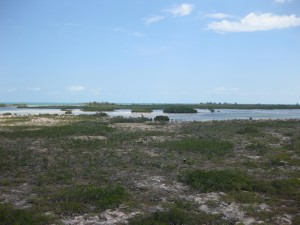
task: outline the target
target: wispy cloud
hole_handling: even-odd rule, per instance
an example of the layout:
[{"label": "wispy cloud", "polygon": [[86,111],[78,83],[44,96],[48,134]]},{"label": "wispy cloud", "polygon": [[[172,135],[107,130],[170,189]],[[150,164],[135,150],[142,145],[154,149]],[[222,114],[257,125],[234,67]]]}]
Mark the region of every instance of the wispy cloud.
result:
[{"label": "wispy cloud", "polygon": [[293,1],[294,0],[274,0],[275,3],[284,4],[285,3],[289,3]]},{"label": "wispy cloud", "polygon": [[216,87],[218,88],[213,89],[213,93],[222,94],[220,93],[224,93],[239,92],[240,90],[240,88],[230,88],[220,87]]},{"label": "wispy cloud", "polygon": [[15,88],[0,88],[0,91],[3,92],[13,92],[17,91],[17,88],[13,87]]},{"label": "wispy cloud", "polygon": [[146,36],[145,34],[138,31],[133,31],[135,32],[125,29],[126,28],[117,27],[112,29],[114,30],[112,31],[122,33],[135,37],[140,38]]},{"label": "wispy cloud", "polygon": [[40,91],[41,91],[41,88],[39,87],[29,87],[25,90],[32,91],[37,91],[35,92]]},{"label": "wispy cloud", "polygon": [[231,32],[247,32],[264,31],[278,29],[283,29],[293,27],[300,26],[300,18],[294,15],[276,15],[272,13],[264,13],[260,14],[254,13],[250,13],[243,18],[237,21],[221,20],[223,21],[214,21],[208,24],[207,29],[222,33]]},{"label": "wispy cloud", "polygon": [[165,17],[161,15],[154,15],[152,16],[151,16],[144,18],[144,22],[147,26],[148,25],[159,22],[160,21],[165,19]]},{"label": "wispy cloud", "polygon": [[170,8],[165,10],[166,11],[170,13],[175,17],[180,16],[186,16],[190,14],[191,14],[195,7],[191,4],[183,3],[184,4],[176,5],[175,5]]},{"label": "wispy cloud", "polygon": [[206,18],[207,17],[215,19],[219,19],[232,18],[233,16],[229,14],[221,13],[209,13],[211,14],[206,14]]},{"label": "wispy cloud", "polygon": [[94,95],[99,96],[101,93],[102,89],[100,88],[96,88],[94,89],[90,89],[90,92]]},{"label": "wispy cloud", "polygon": [[84,91],[85,89],[85,87],[83,86],[78,85],[74,85],[69,87],[68,86],[67,90],[73,92]]}]

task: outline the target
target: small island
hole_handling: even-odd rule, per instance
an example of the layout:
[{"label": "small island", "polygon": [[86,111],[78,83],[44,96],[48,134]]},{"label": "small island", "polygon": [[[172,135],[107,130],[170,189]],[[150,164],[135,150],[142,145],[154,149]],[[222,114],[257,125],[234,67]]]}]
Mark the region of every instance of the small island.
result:
[{"label": "small island", "polygon": [[193,108],[184,106],[171,106],[173,107],[168,107],[163,110],[164,113],[197,113],[197,110]]},{"label": "small island", "polygon": [[153,110],[149,108],[134,108],[130,111],[133,113],[149,113],[153,112]]}]

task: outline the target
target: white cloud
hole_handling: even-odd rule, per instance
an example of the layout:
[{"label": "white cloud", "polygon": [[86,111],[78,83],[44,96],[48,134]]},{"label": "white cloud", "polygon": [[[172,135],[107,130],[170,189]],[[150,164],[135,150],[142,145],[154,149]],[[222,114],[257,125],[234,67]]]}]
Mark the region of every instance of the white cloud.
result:
[{"label": "white cloud", "polygon": [[283,29],[293,27],[300,26],[300,18],[293,15],[277,15],[270,13],[263,13],[261,14],[251,13],[238,21],[234,21],[224,20],[216,22],[216,21],[209,23],[207,29],[222,33],[231,32],[246,32],[263,31],[277,29]]},{"label": "white cloud", "polygon": [[231,88],[220,87],[216,88],[212,91],[215,93],[225,93],[232,92],[236,92],[240,91],[240,88]]},{"label": "white cloud", "polygon": [[294,0],[274,0],[275,3],[284,4],[285,3],[289,3],[293,1]]},{"label": "white cloud", "polygon": [[143,37],[146,35],[140,32],[132,32],[131,34],[135,37],[139,37],[137,38]]},{"label": "white cloud", "polygon": [[76,85],[68,87],[67,91],[68,90],[69,91],[76,92],[85,90],[85,87],[81,86],[77,86]]},{"label": "white cloud", "polygon": [[193,9],[195,8],[194,5],[190,4],[183,3],[183,4],[178,5],[174,5],[174,6],[166,10],[167,12],[171,13],[174,17],[179,16],[186,16],[192,13]]},{"label": "white cloud", "polygon": [[26,89],[29,91],[41,91],[41,88],[39,87],[30,87]]},{"label": "white cloud", "polygon": [[137,31],[133,32],[128,30],[124,28],[117,27],[112,29],[114,30],[112,31],[122,33],[133,36],[139,38],[146,36],[145,34]]},{"label": "white cloud", "polygon": [[232,18],[233,16],[228,14],[222,13],[212,13],[210,14],[206,14],[206,17],[217,19],[219,19]]},{"label": "white cloud", "polygon": [[90,92],[94,95],[99,96],[101,93],[102,89],[100,88],[96,88],[94,89],[90,89]]},{"label": "white cloud", "polygon": [[160,15],[155,15],[153,16],[152,16],[144,18],[144,22],[147,26],[148,25],[159,22],[160,21],[165,19],[165,17]]}]

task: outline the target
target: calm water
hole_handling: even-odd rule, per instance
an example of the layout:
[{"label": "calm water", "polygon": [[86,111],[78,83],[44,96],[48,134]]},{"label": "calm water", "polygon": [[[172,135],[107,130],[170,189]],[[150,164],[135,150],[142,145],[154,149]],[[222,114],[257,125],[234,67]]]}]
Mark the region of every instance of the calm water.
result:
[{"label": "calm water", "polygon": [[243,119],[248,119],[251,117],[254,119],[300,119],[300,109],[286,110],[248,110],[228,109],[224,109],[216,110],[216,112],[212,113],[208,110],[201,109],[197,109],[198,113],[192,114],[173,114],[163,113],[162,110],[155,110],[151,113],[131,113],[131,110],[123,109],[125,110],[117,110],[113,112],[106,112],[111,116],[137,117],[143,116],[153,118],[158,115],[166,115],[171,119],[175,121],[199,121],[220,120]]},{"label": "calm water", "polygon": [[[216,112],[212,113],[209,110],[197,109],[198,113],[194,114],[173,114],[163,113],[162,110],[155,110],[151,113],[131,113],[131,109],[124,109],[120,110],[116,110],[112,112],[106,112],[109,116],[116,117],[114,116],[135,117],[139,117],[144,116],[149,118],[153,118],[158,115],[165,115],[174,121],[198,121],[221,120],[244,119],[249,119],[251,116],[254,120],[263,119],[300,119],[300,109],[285,110],[248,110],[228,109],[224,109],[216,110]],[[10,113],[18,115],[24,115],[53,114],[57,114],[61,115],[65,113],[59,109],[43,109],[25,108],[25,109],[13,107],[0,107],[0,115],[6,113]],[[73,110],[73,115],[88,114],[92,114],[95,112],[84,112],[78,109]]]}]

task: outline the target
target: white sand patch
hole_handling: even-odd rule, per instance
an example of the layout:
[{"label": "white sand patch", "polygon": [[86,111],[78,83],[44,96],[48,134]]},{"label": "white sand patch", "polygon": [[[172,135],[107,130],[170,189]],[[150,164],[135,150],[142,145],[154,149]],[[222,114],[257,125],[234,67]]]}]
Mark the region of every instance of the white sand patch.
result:
[{"label": "white sand patch", "polygon": [[75,136],[71,137],[72,139],[85,141],[100,140],[107,140],[107,137],[103,136]]},{"label": "white sand patch", "polygon": [[141,212],[137,212],[139,211],[129,213],[127,214],[119,210],[113,210],[109,209],[104,212],[94,216],[83,215],[74,217],[74,218],[62,220],[63,224],[68,225],[111,225],[119,223],[128,223],[128,220]]}]

